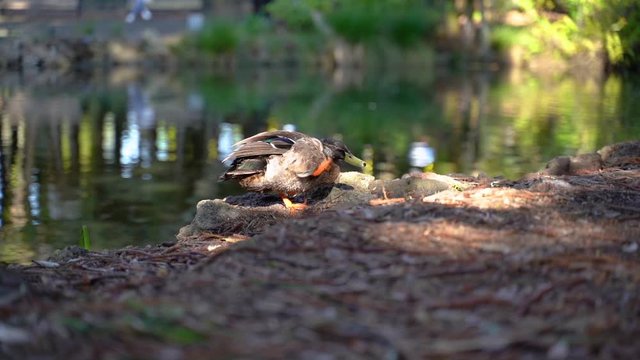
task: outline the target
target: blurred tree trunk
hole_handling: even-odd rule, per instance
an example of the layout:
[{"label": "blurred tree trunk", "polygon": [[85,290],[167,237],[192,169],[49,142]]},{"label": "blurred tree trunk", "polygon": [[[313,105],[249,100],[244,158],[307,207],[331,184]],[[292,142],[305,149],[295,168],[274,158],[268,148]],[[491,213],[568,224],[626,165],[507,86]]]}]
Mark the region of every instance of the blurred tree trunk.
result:
[{"label": "blurred tree trunk", "polygon": [[83,0],[77,0],[76,11],[76,17],[81,17],[83,12]]},{"label": "blurred tree trunk", "polygon": [[460,12],[459,19],[461,38],[464,49],[468,51],[472,49],[474,37],[473,22],[473,4],[474,0],[464,0],[462,3],[462,7]]},{"label": "blurred tree trunk", "polygon": [[471,52],[482,59],[486,59],[490,54],[490,28],[488,18],[488,14],[494,6],[493,0],[460,0],[456,2],[456,11],[458,19],[460,38],[463,48],[466,52]]},{"label": "blurred tree trunk", "polygon": [[322,14],[318,11],[310,9],[310,13],[314,26],[324,35],[333,40],[332,58],[334,67],[339,68],[361,68],[363,65],[365,54],[365,50],[363,44],[351,44],[336,35],[334,30],[325,20]]},{"label": "blurred tree trunk", "polygon": [[253,13],[255,14],[259,14],[264,13],[264,10],[265,6],[271,2],[271,0],[252,0],[253,9]]},{"label": "blurred tree trunk", "polygon": [[212,8],[212,0],[202,0],[202,2],[201,9],[204,14],[205,12],[205,14],[210,12]]},{"label": "blurred tree trunk", "polygon": [[483,59],[487,59],[489,55],[489,51],[490,29],[487,20],[488,13],[484,2],[491,2],[491,0],[477,0],[478,8],[480,15],[480,25],[478,29],[477,28],[478,33],[476,38],[478,39],[478,52],[479,56]]}]

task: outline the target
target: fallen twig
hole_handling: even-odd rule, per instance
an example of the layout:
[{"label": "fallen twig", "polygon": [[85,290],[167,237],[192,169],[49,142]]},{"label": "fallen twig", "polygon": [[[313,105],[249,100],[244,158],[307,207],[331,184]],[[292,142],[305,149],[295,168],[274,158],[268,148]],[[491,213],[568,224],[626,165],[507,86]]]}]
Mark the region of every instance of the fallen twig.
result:
[{"label": "fallen twig", "polygon": [[577,278],[579,279],[574,279],[557,284],[548,284],[542,287],[532,294],[521,306],[519,313],[522,316],[528,315],[533,305],[543,299],[550,292],[558,287],[564,287],[568,290],[587,281],[583,278]]},{"label": "fallen twig", "polygon": [[388,205],[403,203],[407,200],[403,198],[388,198],[386,199],[373,199],[369,201],[369,204],[373,206]]},{"label": "fallen twig", "polygon": [[511,301],[491,296],[484,296],[480,297],[456,301],[450,301],[439,303],[434,304],[427,306],[427,310],[446,309],[472,309],[478,306],[483,305],[496,305],[501,306],[505,305],[512,306],[515,304]]}]

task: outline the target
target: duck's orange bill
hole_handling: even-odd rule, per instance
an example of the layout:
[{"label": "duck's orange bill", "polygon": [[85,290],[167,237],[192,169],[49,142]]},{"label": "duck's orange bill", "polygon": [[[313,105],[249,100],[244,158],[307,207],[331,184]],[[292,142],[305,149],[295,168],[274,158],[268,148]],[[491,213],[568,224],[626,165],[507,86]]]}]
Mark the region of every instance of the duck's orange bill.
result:
[{"label": "duck's orange bill", "polygon": [[331,165],[333,161],[332,162],[332,158],[325,158],[327,159],[323,160],[313,173],[312,176],[318,176],[328,169]]}]

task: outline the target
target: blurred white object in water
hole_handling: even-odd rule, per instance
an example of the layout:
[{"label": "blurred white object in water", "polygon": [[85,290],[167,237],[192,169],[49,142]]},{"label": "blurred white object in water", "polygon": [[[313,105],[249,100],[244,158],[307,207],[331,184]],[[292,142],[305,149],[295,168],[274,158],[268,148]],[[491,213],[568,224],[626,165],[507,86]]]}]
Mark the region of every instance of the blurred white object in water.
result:
[{"label": "blurred white object in water", "polygon": [[283,124],[282,130],[289,131],[296,131],[296,126],[293,124],[285,124],[284,126]]},{"label": "blurred white object in water", "polygon": [[192,32],[196,32],[201,30],[204,26],[205,16],[201,13],[193,13],[188,15],[187,20],[187,29]]},{"label": "blurred white object in water", "polygon": [[187,108],[191,111],[197,112],[203,110],[205,106],[205,101],[201,93],[196,92],[192,92],[188,94],[187,99]]},{"label": "blurred white object in water", "polygon": [[409,156],[409,162],[412,167],[423,168],[428,166],[434,163],[435,159],[435,151],[427,142],[422,141],[418,142],[413,142],[410,147]]},{"label": "blurred white object in water", "polygon": [[148,9],[147,4],[152,0],[134,0],[132,5],[131,10],[127,15],[125,19],[126,23],[133,23],[138,15],[142,20],[150,20],[152,17],[152,12]]},{"label": "blurred white object in water", "polygon": [[126,129],[122,132],[120,153],[121,177],[130,179],[133,175],[133,169],[139,165],[143,168],[149,168],[153,160],[153,154],[152,150],[156,141],[151,134],[156,127],[155,111],[150,100],[148,93],[137,84],[130,84],[127,89],[127,118]]},{"label": "blurred white object in water", "polygon": [[236,124],[226,123],[221,123],[219,126],[218,149],[218,158],[221,160],[225,159],[233,150],[233,145],[242,139],[242,133],[240,125]]}]

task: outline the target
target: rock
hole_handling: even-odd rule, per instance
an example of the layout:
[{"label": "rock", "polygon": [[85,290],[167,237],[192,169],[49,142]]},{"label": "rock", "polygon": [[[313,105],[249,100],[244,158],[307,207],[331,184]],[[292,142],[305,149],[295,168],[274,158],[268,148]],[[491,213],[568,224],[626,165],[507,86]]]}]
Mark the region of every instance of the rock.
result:
[{"label": "rock", "polygon": [[351,172],[342,172],[338,178],[337,183],[344,184],[348,185],[359,191],[369,192],[370,184],[376,179],[372,176],[358,172],[353,171]]},{"label": "rock", "polygon": [[177,241],[173,240],[169,240],[161,243],[160,246],[165,247],[169,247],[173,246],[177,244]]},{"label": "rock", "polygon": [[64,248],[53,251],[55,252],[46,260],[53,262],[60,263],[64,263],[70,260],[86,256],[90,252],[85,249],[78,246],[68,246]]},{"label": "rock", "polygon": [[266,228],[292,215],[282,204],[278,197],[254,193],[249,193],[239,196],[233,196],[223,199],[203,200],[198,202],[195,217],[190,224],[181,228],[176,236],[178,240],[183,241],[189,238],[198,236],[203,233],[213,233],[219,235],[241,234],[250,236],[261,232]]},{"label": "rock", "polygon": [[602,148],[597,152],[600,156],[605,166],[618,166],[628,164],[640,164],[640,141],[628,141],[630,142],[625,142],[609,145]]},{"label": "rock", "polygon": [[222,235],[239,234],[252,235],[261,231],[266,227],[274,224],[284,218],[290,216],[287,210],[282,205],[260,206],[250,206],[252,205],[241,206],[232,204],[220,199],[203,200],[198,203],[195,217],[191,224],[181,228],[177,236],[179,240],[205,232],[209,232]]},{"label": "rock", "polygon": [[539,192],[566,191],[571,189],[574,187],[569,183],[561,179],[549,178],[539,178],[532,181],[528,186],[520,187],[518,188],[526,188],[531,191]]},{"label": "rock", "polygon": [[[309,194],[310,205],[312,204],[312,211],[320,211],[329,209],[340,210],[368,204],[370,200],[374,199],[376,196],[367,190],[363,190],[348,184],[339,183],[334,186],[319,189]],[[355,183],[354,186],[362,186],[364,183]]]},{"label": "rock", "polygon": [[143,32],[140,47],[146,55],[154,58],[158,57],[158,58],[167,56],[169,55],[169,51],[165,42],[159,34],[155,31],[147,29]]},{"label": "rock", "polygon": [[[213,233],[221,235],[241,234],[246,235],[253,235],[263,231],[268,227],[288,218],[328,210],[339,210],[368,205],[372,199],[382,197],[417,198],[427,196],[453,187],[458,188],[457,181],[446,176],[436,175],[416,175],[394,180],[377,180],[372,176],[356,172],[343,172],[334,186],[329,186],[317,189],[307,194],[292,199],[295,203],[307,202],[308,208],[302,213],[293,213],[284,207],[280,198],[273,195],[248,192],[242,195],[228,197],[224,199],[203,200],[198,203],[196,214],[191,224],[181,228],[177,237],[180,241],[204,233]],[[442,178],[435,179],[432,177],[437,176]]]},{"label": "rock", "polygon": [[[387,180],[375,180],[370,186],[369,190],[378,197],[389,198],[419,198],[432,195],[438,192],[450,189],[450,184],[439,179],[427,178],[430,175],[421,174],[416,175],[410,175],[399,179]],[[442,178],[449,178],[444,176]]]},{"label": "rock", "polygon": [[567,175],[570,171],[570,156],[560,156],[554,158],[547,163],[544,169],[540,171],[541,174],[548,175]]},{"label": "rock", "polygon": [[117,64],[134,64],[138,62],[142,59],[142,53],[140,49],[136,46],[123,41],[110,41],[106,48],[107,52],[106,53],[107,58],[109,58],[112,63]]},{"label": "rock", "polygon": [[77,67],[85,65],[93,60],[94,56],[94,52],[90,44],[82,40],[68,39],[52,39],[45,42],[36,40],[28,41],[14,39],[0,44],[0,53],[4,54],[0,62],[0,69],[55,69],[64,71],[73,67]]},{"label": "rock", "polygon": [[555,176],[568,175],[573,175],[592,172],[600,170],[602,168],[603,164],[602,160],[599,154],[595,153],[588,153],[575,156],[560,156],[553,159],[548,162],[543,170],[538,173],[541,175],[551,175]]},{"label": "rock", "polygon": [[525,175],[524,179],[532,179],[542,175],[558,176],[569,175],[576,175],[595,172],[605,167],[621,166],[628,165],[640,165],[640,141],[629,141],[606,146],[594,153],[581,154],[576,156],[559,156],[549,161],[544,168],[537,173]]},{"label": "rock", "polygon": [[600,155],[596,153],[589,153],[575,156],[570,158],[570,166],[569,170],[572,175],[585,173],[589,173],[594,172],[599,170],[603,168],[603,163]]},{"label": "rock", "polygon": [[31,334],[27,331],[21,328],[2,323],[0,323],[0,340],[5,346],[13,344],[22,343],[27,343],[32,340]]}]

